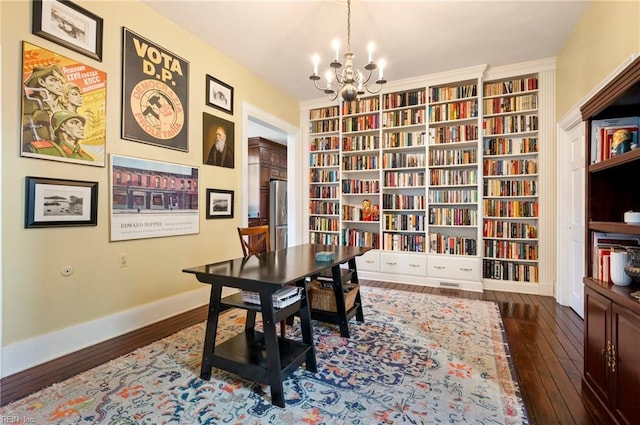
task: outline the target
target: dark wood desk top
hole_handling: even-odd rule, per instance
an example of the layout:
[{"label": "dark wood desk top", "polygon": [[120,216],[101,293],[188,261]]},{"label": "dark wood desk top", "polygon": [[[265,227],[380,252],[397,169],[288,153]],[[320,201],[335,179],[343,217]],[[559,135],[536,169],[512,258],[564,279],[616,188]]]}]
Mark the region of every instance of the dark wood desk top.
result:
[{"label": "dark wood desk top", "polygon": [[[218,283],[242,289],[254,290],[254,283],[278,285],[274,290],[283,285],[292,285],[304,278],[318,273],[327,268],[342,264],[367,252],[370,248],[344,246],[304,244],[265,253],[199,266],[183,269],[183,272],[195,274],[199,281],[205,283]],[[334,260],[325,262],[316,262],[315,253],[321,251],[331,251],[335,253]]]}]

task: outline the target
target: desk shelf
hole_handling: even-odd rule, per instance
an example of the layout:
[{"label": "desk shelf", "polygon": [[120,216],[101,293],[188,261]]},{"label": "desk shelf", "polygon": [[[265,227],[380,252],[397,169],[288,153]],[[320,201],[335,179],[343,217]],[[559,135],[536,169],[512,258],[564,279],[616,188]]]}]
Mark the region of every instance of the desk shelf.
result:
[{"label": "desk shelf", "polygon": [[[257,312],[261,312],[261,305],[250,303],[243,301],[241,292],[238,292],[221,299],[220,303],[222,307],[238,308]],[[274,310],[276,321],[283,320],[290,316],[295,314],[300,310],[302,301],[305,295],[302,295],[301,299],[288,306],[281,308],[274,307]]]},{"label": "desk shelf", "polygon": [[[263,333],[252,330],[247,330],[215,347],[213,358],[213,366],[238,375],[251,381],[269,384],[268,366]],[[278,338],[278,343],[280,358],[280,375],[283,380],[305,362],[308,351],[312,349],[311,345],[288,339]]]},{"label": "desk shelf", "polygon": [[[311,318],[314,320],[318,320],[322,322],[334,324],[340,324],[340,318],[337,312],[328,311],[322,310],[311,309]],[[351,320],[357,314],[360,303],[355,303],[353,307],[346,311],[347,322]]]}]

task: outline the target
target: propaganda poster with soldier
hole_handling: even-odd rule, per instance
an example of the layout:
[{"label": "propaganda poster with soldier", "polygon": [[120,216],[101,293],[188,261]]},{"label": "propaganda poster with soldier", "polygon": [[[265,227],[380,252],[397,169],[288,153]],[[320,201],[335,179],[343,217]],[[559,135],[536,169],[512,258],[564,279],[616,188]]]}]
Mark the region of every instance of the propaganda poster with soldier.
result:
[{"label": "propaganda poster with soldier", "polygon": [[106,124],[106,73],[90,66],[23,41],[22,95],[22,127],[21,152],[22,156],[99,166],[105,166]]}]

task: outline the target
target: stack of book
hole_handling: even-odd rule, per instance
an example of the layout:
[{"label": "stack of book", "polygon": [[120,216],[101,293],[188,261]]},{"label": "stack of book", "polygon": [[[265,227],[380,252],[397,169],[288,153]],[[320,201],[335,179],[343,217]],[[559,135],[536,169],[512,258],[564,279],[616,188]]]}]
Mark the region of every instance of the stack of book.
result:
[{"label": "stack of book", "polygon": [[[273,304],[275,308],[282,308],[290,305],[301,299],[303,288],[299,287],[284,286],[284,287],[272,294]],[[242,291],[242,298],[244,302],[252,304],[261,304],[259,292],[247,291]]]},{"label": "stack of book", "polygon": [[640,236],[634,235],[597,232],[593,232],[592,235],[593,256],[592,261],[592,278],[611,283],[610,262],[610,255],[613,250],[623,250],[627,247],[640,247]]}]

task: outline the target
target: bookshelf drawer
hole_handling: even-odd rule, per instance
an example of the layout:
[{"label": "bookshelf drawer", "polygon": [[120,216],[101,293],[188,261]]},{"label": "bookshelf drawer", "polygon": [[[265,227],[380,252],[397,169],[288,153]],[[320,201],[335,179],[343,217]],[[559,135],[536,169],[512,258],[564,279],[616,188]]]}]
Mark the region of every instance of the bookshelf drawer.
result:
[{"label": "bookshelf drawer", "polygon": [[390,273],[403,275],[426,276],[427,272],[427,256],[423,254],[395,253],[381,253],[381,271],[385,273]]},{"label": "bookshelf drawer", "polygon": [[480,258],[476,257],[470,258],[465,258],[458,256],[454,257],[438,256],[430,256],[429,262],[428,275],[430,277],[439,278],[456,279],[474,281],[480,280],[480,272],[481,268],[480,263]]},{"label": "bookshelf drawer", "polygon": [[357,268],[358,270],[380,272],[380,251],[368,251],[363,255],[356,258]]}]

